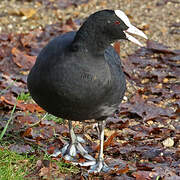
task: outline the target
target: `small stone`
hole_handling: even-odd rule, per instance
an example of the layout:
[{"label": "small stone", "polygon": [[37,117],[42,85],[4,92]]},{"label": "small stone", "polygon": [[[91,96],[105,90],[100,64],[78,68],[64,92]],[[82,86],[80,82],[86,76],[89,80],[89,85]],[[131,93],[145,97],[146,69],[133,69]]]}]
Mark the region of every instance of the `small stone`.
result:
[{"label": "small stone", "polygon": [[163,83],[168,83],[169,79],[168,81],[168,78],[164,78],[163,81]]},{"label": "small stone", "polygon": [[9,29],[12,29],[13,27],[12,23],[11,25],[10,23],[8,26]]},{"label": "small stone", "polygon": [[142,95],[142,96],[143,99],[147,99],[150,98],[146,95]]},{"label": "small stone", "polygon": [[138,26],[141,30],[148,30],[150,26],[150,25],[144,22],[142,24]]},{"label": "small stone", "polygon": [[128,99],[127,96],[124,96],[123,99],[125,101],[129,100]]},{"label": "small stone", "polygon": [[27,17],[26,16],[22,16],[22,20],[27,20]]},{"label": "small stone", "polygon": [[170,138],[168,138],[163,141],[163,145],[166,147],[172,147],[174,144],[174,140],[173,139],[169,137]]},{"label": "small stone", "polygon": [[163,86],[162,83],[159,83],[159,84],[155,86],[155,88],[162,89]]},{"label": "small stone", "polygon": [[142,82],[140,83],[144,84],[149,82],[149,80],[150,79],[146,78],[140,81]]},{"label": "small stone", "polygon": [[158,128],[164,128],[166,126],[163,124],[159,123],[158,126]]},{"label": "small stone", "polygon": [[148,126],[149,125],[153,125],[151,124],[155,123],[151,120],[147,121]]}]

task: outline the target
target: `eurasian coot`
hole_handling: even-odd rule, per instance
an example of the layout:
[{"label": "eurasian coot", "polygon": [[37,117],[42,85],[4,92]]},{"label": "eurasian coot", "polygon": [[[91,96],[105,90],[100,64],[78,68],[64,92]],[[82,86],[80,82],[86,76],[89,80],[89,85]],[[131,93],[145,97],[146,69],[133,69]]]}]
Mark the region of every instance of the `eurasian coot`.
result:
[{"label": "eurasian coot", "polygon": [[[77,32],[70,32],[55,38],[46,45],[42,50],[37,58],[36,62],[29,74],[27,84],[28,82],[28,88],[32,97],[38,105],[45,109],[47,112],[59,117],[69,120],[70,139],[70,143],[63,148],[62,153],[66,159],[71,160],[74,155],[75,157],[77,151],[87,159],[90,160],[90,163],[85,163],[91,165],[90,172],[106,171],[109,167],[104,163],[103,154],[104,128],[106,118],[112,115],[115,110],[117,109],[123,98],[126,88],[126,83],[124,74],[122,70],[121,63],[119,56],[111,45],[111,43],[121,39],[129,40],[141,46],[141,43],[128,33],[135,34],[147,39],[146,35],[141,31],[132,25],[125,13],[120,10],[102,10],[90,15]],[[94,119],[98,121],[100,132],[100,150],[98,159],[96,160],[91,156],[88,153],[81,144],[82,139],[75,135],[72,125],[72,121],[79,121],[90,120]]]}]

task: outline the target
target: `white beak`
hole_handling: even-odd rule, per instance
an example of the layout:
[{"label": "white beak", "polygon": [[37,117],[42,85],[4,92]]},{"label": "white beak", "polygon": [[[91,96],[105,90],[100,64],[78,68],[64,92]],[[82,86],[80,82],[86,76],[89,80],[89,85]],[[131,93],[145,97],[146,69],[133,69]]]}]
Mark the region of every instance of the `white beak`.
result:
[{"label": "white beak", "polygon": [[138,40],[129,34],[127,33],[129,33],[133,34],[138,35],[146,39],[148,39],[146,35],[140,30],[131,24],[127,16],[123,11],[119,10],[115,10],[115,14],[126,24],[129,28],[123,32],[126,34],[127,39],[139,45],[139,46],[143,46]]},{"label": "white beak", "polygon": [[143,46],[138,40],[129,34],[127,33],[129,33],[133,34],[138,35],[146,39],[148,39],[146,35],[140,30],[134,26],[133,25],[129,25],[129,28],[125,31],[124,32],[126,35],[127,39],[134,43],[140,45],[138,46]]}]

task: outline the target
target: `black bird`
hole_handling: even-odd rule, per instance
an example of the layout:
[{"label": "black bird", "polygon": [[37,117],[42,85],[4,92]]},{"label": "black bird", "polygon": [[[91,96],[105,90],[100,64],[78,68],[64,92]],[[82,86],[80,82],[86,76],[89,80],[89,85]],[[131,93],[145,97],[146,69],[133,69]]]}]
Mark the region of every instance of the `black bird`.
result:
[{"label": "black bird", "polygon": [[[55,38],[46,45],[42,50],[37,58],[36,62],[29,74],[27,82],[28,88],[32,97],[36,103],[46,110],[49,113],[69,120],[70,139],[70,143],[62,149],[62,153],[65,157],[65,158],[70,160],[76,155],[76,151],[80,152],[86,159],[91,160],[85,164],[87,165],[91,165],[90,172],[106,171],[108,168],[103,159],[103,149],[105,120],[109,116],[111,116],[118,107],[122,100],[126,89],[126,83],[124,74],[122,70],[120,58],[119,56],[111,45],[111,43],[121,39],[129,40],[141,46],[141,43],[128,33],[135,34],[147,39],[147,36],[141,31],[132,25],[125,13],[120,10],[102,10],[90,15],[77,32],[70,32]],[[98,121],[100,132],[100,150],[98,159],[96,160],[91,156],[88,153],[81,144],[82,140],[81,138],[75,135],[72,125],[72,121],[79,121],[90,120],[94,119]]]}]

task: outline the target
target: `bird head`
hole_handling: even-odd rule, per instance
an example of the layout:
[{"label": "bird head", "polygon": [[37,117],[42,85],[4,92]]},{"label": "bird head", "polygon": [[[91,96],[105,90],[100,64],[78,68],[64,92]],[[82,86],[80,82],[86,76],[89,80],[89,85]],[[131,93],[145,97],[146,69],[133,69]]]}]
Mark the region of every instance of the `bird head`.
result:
[{"label": "bird head", "polygon": [[103,11],[99,11],[93,14],[88,18],[91,22],[92,27],[88,27],[92,29],[95,29],[100,33],[106,37],[107,37],[113,42],[119,39],[125,39],[137,44],[140,46],[142,46],[142,44],[132,35],[137,35],[142,37],[146,39],[148,39],[146,35],[140,30],[131,24],[129,19],[125,13],[123,11],[119,10],[101,10]]}]

